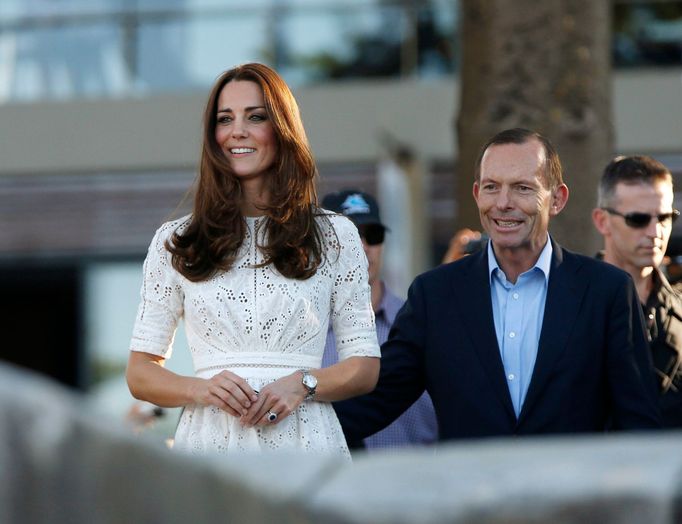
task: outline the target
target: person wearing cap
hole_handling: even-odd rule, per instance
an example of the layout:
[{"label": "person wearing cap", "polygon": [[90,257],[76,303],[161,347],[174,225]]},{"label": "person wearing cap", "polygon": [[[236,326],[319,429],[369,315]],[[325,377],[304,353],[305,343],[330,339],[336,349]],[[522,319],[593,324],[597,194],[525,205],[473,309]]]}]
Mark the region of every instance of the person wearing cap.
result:
[{"label": "person wearing cap", "polygon": [[633,279],[646,321],[649,343],[658,385],[664,427],[682,427],[682,300],[660,269],[671,236],[673,223],[680,214],[673,207],[674,195],[672,175],[666,166],[649,156],[622,156],[614,159],[605,168],[598,190],[598,206],[592,213],[594,225],[604,239],[603,260],[628,272]]},{"label": "person wearing cap", "polygon": [[[345,190],[326,195],[322,201],[322,208],[347,216],[357,227],[368,262],[368,278],[370,286],[372,306],[374,310],[378,341],[381,345],[386,340],[396,315],[404,302],[389,289],[381,278],[384,236],[388,229],[381,219],[377,201],[370,194],[356,190]],[[438,430],[433,405],[428,393],[424,393],[411,407],[389,426],[360,442],[348,442],[351,447],[364,447],[369,450],[396,448],[414,445],[425,445],[437,442]],[[323,367],[335,364],[338,359],[333,329],[330,324],[322,363]]]}]

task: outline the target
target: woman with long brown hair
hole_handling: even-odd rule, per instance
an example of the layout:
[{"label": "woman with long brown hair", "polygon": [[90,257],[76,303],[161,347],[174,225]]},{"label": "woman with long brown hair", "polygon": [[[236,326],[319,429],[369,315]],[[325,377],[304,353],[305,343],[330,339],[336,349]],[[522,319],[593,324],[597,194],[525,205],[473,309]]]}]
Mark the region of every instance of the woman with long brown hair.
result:
[{"label": "woman with long brown hair", "polygon": [[[317,173],[294,96],[276,72],[262,64],[246,64],[224,72],[213,86],[205,111],[202,155],[192,215],[162,225],[153,238],[144,266],[142,297],[131,342],[127,381],[134,397],[165,407],[184,407],[175,436],[175,447],[192,452],[252,452],[281,449],[349,455],[341,429],[330,403],[370,391],[377,382],[379,354],[367,278],[367,264],[357,230],[348,219],[319,209],[315,185]],[[182,376],[165,369],[162,364],[170,355],[176,327],[183,317],[196,376]],[[341,362],[320,370],[328,323],[333,322]]]}]

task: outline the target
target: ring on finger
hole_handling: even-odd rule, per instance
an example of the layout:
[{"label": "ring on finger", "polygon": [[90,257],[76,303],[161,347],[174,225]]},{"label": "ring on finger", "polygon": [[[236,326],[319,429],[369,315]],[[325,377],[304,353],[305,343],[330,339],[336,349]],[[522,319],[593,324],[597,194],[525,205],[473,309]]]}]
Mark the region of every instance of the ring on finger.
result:
[{"label": "ring on finger", "polygon": [[273,412],[268,410],[267,413],[267,418],[270,422],[274,422],[278,417],[278,415],[277,414]]}]

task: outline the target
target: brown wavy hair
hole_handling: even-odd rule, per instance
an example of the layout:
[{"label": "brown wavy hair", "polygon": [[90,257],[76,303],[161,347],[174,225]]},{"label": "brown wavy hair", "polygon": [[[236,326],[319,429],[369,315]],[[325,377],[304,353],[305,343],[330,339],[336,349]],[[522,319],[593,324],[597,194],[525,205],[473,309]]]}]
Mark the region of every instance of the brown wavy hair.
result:
[{"label": "brown wavy hair", "polygon": [[270,173],[266,175],[265,182],[268,186],[270,201],[263,207],[267,245],[259,245],[265,261],[257,267],[273,264],[284,277],[304,280],[314,275],[324,258],[324,237],[315,218],[319,216],[316,186],[317,170],[302,122],[297,104],[287,84],[274,70],[262,64],[248,63],[228,70],[217,79],[209,95],[203,118],[203,141],[199,173],[196,184],[193,212],[189,223],[183,231],[176,231],[165,245],[172,254],[172,263],[175,269],[188,279],[195,282],[206,280],[220,270],[229,270],[245,237],[247,224],[241,214],[242,191],[239,179],[234,174],[224,153],[215,139],[218,99],[224,86],[231,81],[252,81],[262,88],[266,112],[273,125],[277,146],[277,154]]}]

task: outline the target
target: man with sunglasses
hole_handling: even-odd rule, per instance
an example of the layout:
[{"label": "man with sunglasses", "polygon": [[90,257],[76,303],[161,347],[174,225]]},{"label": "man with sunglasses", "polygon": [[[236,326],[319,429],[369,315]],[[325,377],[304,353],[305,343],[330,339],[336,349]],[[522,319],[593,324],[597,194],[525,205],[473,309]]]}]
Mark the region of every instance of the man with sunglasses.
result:
[{"label": "man with sunglasses", "polygon": [[[346,190],[326,195],[321,203],[323,208],[345,215],[357,226],[368,262],[368,278],[371,291],[371,298],[375,317],[378,340],[380,344],[386,340],[396,315],[404,301],[391,292],[381,278],[384,236],[387,228],[381,221],[379,208],[375,199],[369,194],[356,190]],[[361,441],[349,442],[349,446],[353,448],[381,449],[430,444],[437,440],[437,425],[432,402],[428,394],[424,393],[409,409],[388,427]],[[331,365],[338,361],[333,333],[330,326],[328,334],[322,363],[323,367]]]},{"label": "man with sunglasses", "polygon": [[660,428],[660,412],[641,310],[632,279],[617,267],[565,250],[548,233],[550,221],[564,209],[569,195],[557,152],[546,137],[526,129],[507,129],[490,138],[478,156],[472,190],[482,225],[491,240],[477,252],[419,275],[410,286],[406,303],[398,313],[388,340],[383,344],[380,376],[374,392],[337,403],[335,409],[347,439],[352,441],[372,433],[391,422],[425,390],[429,392],[437,415],[440,440],[509,436],[601,432],[607,429],[635,430]]},{"label": "man with sunglasses", "polygon": [[682,427],[682,300],[673,289],[660,269],[672,231],[672,227],[679,214],[673,207],[674,196],[672,175],[666,166],[649,156],[622,156],[614,159],[606,166],[600,182],[598,193],[598,207],[593,210],[592,216],[595,226],[604,239],[603,260],[628,272],[633,280],[643,309],[653,361],[659,384],[662,417],[665,427]]}]

